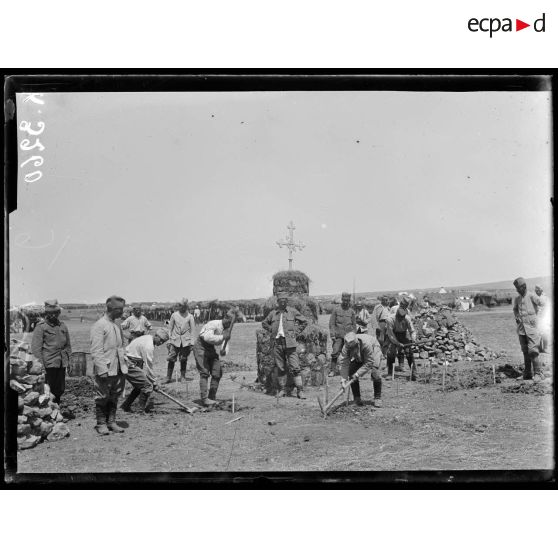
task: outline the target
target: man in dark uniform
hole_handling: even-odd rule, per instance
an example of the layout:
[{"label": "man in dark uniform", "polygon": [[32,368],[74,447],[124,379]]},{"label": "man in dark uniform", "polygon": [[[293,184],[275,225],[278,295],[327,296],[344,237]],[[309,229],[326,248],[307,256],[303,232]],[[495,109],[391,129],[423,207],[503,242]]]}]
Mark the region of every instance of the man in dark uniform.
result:
[{"label": "man in dark uniform", "polygon": [[46,381],[48,385],[56,403],[60,403],[60,399],[65,390],[65,378],[66,370],[70,364],[71,346],[69,333],[66,325],[58,319],[62,310],[56,299],[45,301],[45,319],[39,322],[34,329],[31,347],[32,354],[42,363],[45,370]]},{"label": "man in dark uniform", "polygon": [[280,292],[277,296],[277,309],[271,311],[262,322],[262,327],[270,333],[270,339],[273,346],[275,361],[278,372],[279,391],[277,397],[284,397],[287,379],[287,364],[289,371],[293,376],[298,398],[305,399],[298,355],[296,351],[297,344],[296,337],[308,325],[308,319],[293,307],[288,306],[288,293]]},{"label": "man in dark uniform", "polygon": [[341,307],[335,307],[332,312],[329,323],[330,336],[332,341],[332,347],[330,377],[338,374],[337,365],[337,361],[343,347],[345,335],[350,332],[356,332],[356,313],[350,306],[351,295],[345,291],[341,296]]},{"label": "man in dark uniform", "polygon": [[405,355],[411,369],[411,380],[416,382],[416,363],[415,365],[412,349],[407,345],[412,342],[416,342],[416,332],[411,318],[408,313],[408,308],[411,301],[408,297],[404,296],[400,302],[395,313],[390,314],[386,321],[386,332],[388,340],[387,357],[387,377],[391,377],[393,368],[396,358],[398,358],[401,370],[404,364]]}]

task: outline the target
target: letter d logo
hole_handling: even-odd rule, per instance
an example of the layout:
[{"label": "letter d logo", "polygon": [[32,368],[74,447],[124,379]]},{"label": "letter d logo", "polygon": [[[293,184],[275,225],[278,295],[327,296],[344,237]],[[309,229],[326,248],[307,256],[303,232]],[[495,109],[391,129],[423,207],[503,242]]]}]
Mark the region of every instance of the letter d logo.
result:
[{"label": "letter d logo", "polygon": [[538,19],[534,21],[533,27],[536,32],[545,32],[545,13],[543,13],[541,18]]}]

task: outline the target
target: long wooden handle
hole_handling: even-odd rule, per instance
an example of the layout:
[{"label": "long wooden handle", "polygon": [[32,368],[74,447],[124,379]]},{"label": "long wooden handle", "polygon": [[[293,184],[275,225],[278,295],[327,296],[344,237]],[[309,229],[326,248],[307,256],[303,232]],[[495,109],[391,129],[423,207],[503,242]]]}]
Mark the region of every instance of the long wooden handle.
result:
[{"label": "long wooden handle", "polygon": [[175,403],[184,409],[189,413],[192,414],[194,411],[194,409],[188,407],[178,400],[171,396],[167,393],[160,389],[156,389],[156,393],[159,393]]}]

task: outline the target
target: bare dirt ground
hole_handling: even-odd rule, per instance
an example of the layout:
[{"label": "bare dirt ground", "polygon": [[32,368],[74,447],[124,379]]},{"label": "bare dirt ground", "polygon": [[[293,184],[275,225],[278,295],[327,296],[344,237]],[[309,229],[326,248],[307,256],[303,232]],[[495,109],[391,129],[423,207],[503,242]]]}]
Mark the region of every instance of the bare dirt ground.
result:
[{"label": "bare dirt ground", "polygon": [[[324,421],[315,398],[324,393],[322,388],[307,388],[307,400],[292,398],[276,399],[239,386],[238,381],[249,383],[255,379],[255,334],[258,324],[248,323],[235,326],[227,368],[218,393],[218,399],[231,402],[234,393],[236,411],[217,410],[189,415],[158,394],[155,414],[150,415],[119,413],[118,419],[125,432],[100,438],[94,430],[93,403],[88,379],[68,379],[68,394],[76,393],[81,401],[90,401],[88,408],[81,406],[75,419],[68,421],[71,437],[59,442],[46,442],[33,449],[18,453],[18,471],[23,473],[44,472],[177,472],[419,470],[454,469],[553,469],[553,396],[504,392],[501,387],[516,384],[516,380],[506,379],[493,383],[490,363],[472,364],[460,363],[459,381],[463,386],[468,376],[482,379],[468,384],[485,386],[465,389],[450,389],[456,378],[455,372],[449,374],[444,391],[441,385],[441,370],[437,369],[428,384],[427,366],[419,368],[419,382],[409,382],[404,378],[384,382],[383,409],[372,407],[372,384],[368,377],[361,384],[366,405],[362,407],[343,403]],[[519,364],[511,312],[507,313],[477,313],[459,317],[475,334],[479,341],[496,350],[506,349],[508,357],[497,363]],[[198,377],[192,358],[188,372],[193,381],[162,386],[171,394],[192,405],[199,396]],[[69,320],[75,350],[87,350],[89,325]],[[158,347],[155,356],[157,373],[164,377],[166,348]],[[331,378],[330,397],[338,389],[338,378]],[[321,322],[327,323],[327,316],[321,316]]]}]

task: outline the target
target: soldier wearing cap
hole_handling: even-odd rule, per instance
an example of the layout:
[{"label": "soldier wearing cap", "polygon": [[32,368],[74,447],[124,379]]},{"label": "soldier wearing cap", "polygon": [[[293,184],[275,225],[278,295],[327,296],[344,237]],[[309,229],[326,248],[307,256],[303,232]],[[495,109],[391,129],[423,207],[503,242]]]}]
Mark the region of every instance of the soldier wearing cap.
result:
[{"label": "soldier wearing cap", "polygon": [[140,409],[147,413],[153,411],[152,391],[158,389],[157,383],[157,379],[153,371],[153,364],[154,346],[160,346],[169,339],[169,334],[165,329],[159,328],[152,337],[149,333],[133,339],[126,348],[126,355],[128,366],[128,373],[126,377],[133,389],[120,407],[127,412],[132,412],[131,405],[139,395],[140,397]]},{"label": "soldier wearing cap", "polygon": [[187,366],[187,359],[193,347],[195,336],[195,324],[194,317],[189,312],[187,299],[182,299],[178,306],[178,310],[172,313],[169,323],[169,341],[167,345],[168,351],[167,383],[172,382],[172,377],[175,363],[179,358],[180,364],[181,380],[185,378]]},{"label": "soldier wearing cap", "polygon": [[387,348],[386,337],[386,322],[389,315],[389,297],[385,295],[380,297],[380,302],[375,307],[372,313],[372,319],[375,326],[375,334],[384,354],[384,356]]},{"label": "soldier wearing cap", "polygon": [[344,344],[339,359],[340,372],[342,377],[342,386],[344,387],[347,380],[357,375],[357,379],[351,384],[351,388],[355,403],[360,406],[363,405],[361,397],[359,379],[370,371],[373,383],[374,391],[374,405],[378,408],[382,406],[381,394],[382,388],[382,382],[380,374],[380,368],[382,356],[382,352],[379,343],[373,336],[366,334],[358,334],[351,332],[344,337]]},{"label": "soldier wearing cap", "polygon": [[296,337],[308,325],[308,319],[295,308],[288,306],[288,293],[280,291],[277,295],[277,309],[271,310],[262,323],[262,327],[270,333],[270,338],[274,353],[275,362],[278,372],[278,378],[279,390],[277,396],[282,398],[285,394],[287,381],[287,369],[292,374],[297,391],[297,398],[305,399],[298,355],[296,351],[297,344]]},{"label": "soldier wearing cap", "polygon": [[537,316],[544,303],[536,294],[528,291],[526,282],[524,278],[518,277],[513,283],[518,293],[514,300],[513,309],[520,345],[524,358],[524,379],[533,379],[533,373],[537,376],[543,377],[538,356],[539,357],[541,342],[541,336],[538,329]]},{"label": "soldier wearing cap", "polygon": [[128,370],[123,343],[123,336],[120,326],[116,321],[123,315],[125,300],[121,297],[115,295],[106,299],[106,312],[92,327],[90,336],[91,342],[91,355],[93,362],[94,381],[96,393],[95,398],[97,424],[95,428],[100,435],[108,435],[109,431],[118,432],[123,432],[122,428],[116,424],[116,418],[117,402],[124,389],[125,383],[125,376]]},{"label": "soldier wearing cap", "polygon": [[411,318],[408,313],[408,308],[411,301],[408,297],[404,296],[399,303],[396,311],[388,316],[386,320],[387,350],[386,349],[387,371],[388,377],[391,377],[396,357],[398,358],[400,367],[403,368],[405,354],[411,370],[411,380],[416,381],[416,366],[411,348],[404,346],[412,342],[416,342],[416,332]]},{"label": "soldier wearing cap", "polygon": [[135,303],[132,308],[132,314],[122,322],[121,326],[123,331],[129,331],[131,341],[137,337],[143,336],[151,330],[152,326],[144,314],[143,316],[141,305]]},{"label": "soldier wearing cap", "polygon": [[341,296],[341,306],[334,308],[330,316],[329,325],[330,335],[332,343],[331,366],[329,376],[337,375],[337,361],[343,346],[345,335],[350,332],[356,332],[356,313],[350,306],[351,295],[344,291]]},{"label": "soldier wearing cap", "polygon": [[60,403],[60,399],[65,390],[65,374],[70,365],[71,348],[70,337],[67,327],[59,318],[61,309],[56,299],[45,300],[45,318],[36,325],[33,334],[31,346],[32,353],[42,364],[45,370],[45,378],[56,403]]}]

